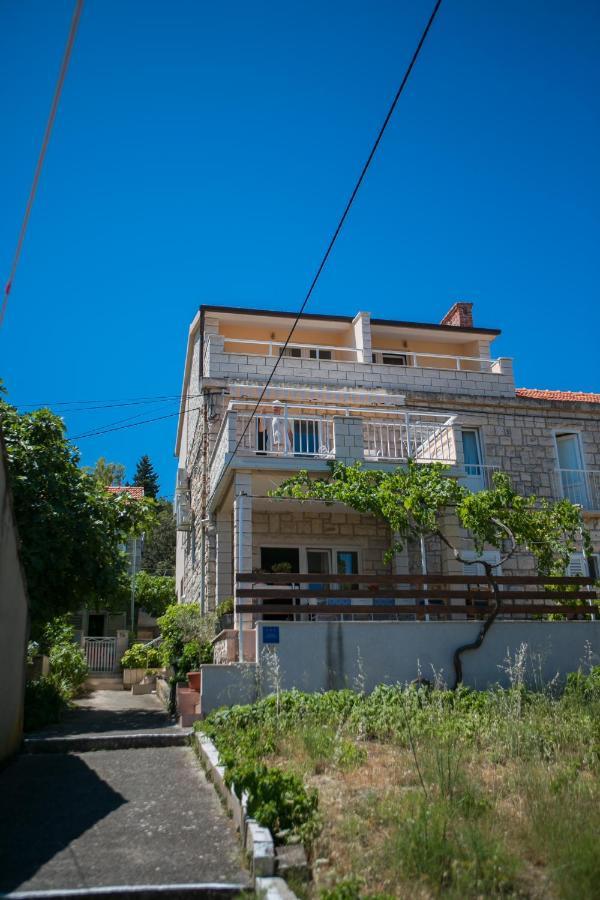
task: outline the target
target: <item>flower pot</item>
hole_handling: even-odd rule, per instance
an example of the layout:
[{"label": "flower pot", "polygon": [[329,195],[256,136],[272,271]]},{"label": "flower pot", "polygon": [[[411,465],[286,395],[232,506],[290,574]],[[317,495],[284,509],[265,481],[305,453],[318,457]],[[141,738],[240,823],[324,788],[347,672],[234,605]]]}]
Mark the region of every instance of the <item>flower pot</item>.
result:
[{"label": "flower pot", "polygon": [[200,671],[187,672],[188,685],[191,689],[197,692],[201,691],[200,690]]}]

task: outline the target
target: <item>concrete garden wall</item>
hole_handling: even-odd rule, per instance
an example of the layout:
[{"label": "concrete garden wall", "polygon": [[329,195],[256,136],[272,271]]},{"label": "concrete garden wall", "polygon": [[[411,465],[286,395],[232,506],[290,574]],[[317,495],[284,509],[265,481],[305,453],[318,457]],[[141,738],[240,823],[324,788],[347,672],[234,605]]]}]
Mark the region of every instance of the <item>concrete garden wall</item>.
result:
[{"label": "concrete garden wall", "polygon": [[[372,690],[378,683],[405,684],[420,676],[452,685],[454,678],[452,658],[455,648],[474,639],[480,627],[477,622],[300,622],[258,623],[256,635],[259,665],[202,666],[201,710],[204,714],[219,706],[250,702],[278,686],[284,690],[294,688],[310,692],[346,688]],[[527,685],[538,689],[557,678],[563,681],[567,673],[600,664],[600,622],[499,621],[494,624],[481,649],[463,654],[464,684],[482,690],[495,685],[510,686],[512,669],[521,664]]]}]

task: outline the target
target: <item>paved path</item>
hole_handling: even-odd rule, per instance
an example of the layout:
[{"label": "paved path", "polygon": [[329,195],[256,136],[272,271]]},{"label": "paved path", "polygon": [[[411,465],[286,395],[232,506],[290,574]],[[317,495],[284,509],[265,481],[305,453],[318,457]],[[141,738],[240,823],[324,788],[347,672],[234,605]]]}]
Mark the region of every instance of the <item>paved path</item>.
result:
[{"label": "paved path", "polygon": [[170,718],[155,694],[133,695],[128,691],[97,690],[87,696],[75,701],[74,709],[67,712],[61,722],[36,733],[35,737],[50,737],[81,736],[101,733],[107,735],[118,734],[124,732],[152,733],[161,732],[180,732],[175,720]]},{"label": "paved path", "polygon": [[[148,747],[141,749],[119,749],[80,753],[24,754],[0,773],[0,892],[76,889],[118,885],[154,885],[211,883],[249,885],[248,873],[243,869],[238,839],[211,785],[207,781],[190,747]],[[53,735],[97,734],[102,723],[111,731],[131,728],[132,721],[152,730],[173,727],[153,695],[134,696],[119,692],[97,692],[113,696],[94,696],[80,704]]]}]

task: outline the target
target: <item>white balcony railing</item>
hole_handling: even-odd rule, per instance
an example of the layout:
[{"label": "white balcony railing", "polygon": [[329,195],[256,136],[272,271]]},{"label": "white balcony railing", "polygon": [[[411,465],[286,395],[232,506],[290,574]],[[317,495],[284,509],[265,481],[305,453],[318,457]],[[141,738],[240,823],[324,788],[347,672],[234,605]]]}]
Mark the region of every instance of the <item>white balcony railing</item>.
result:
[{"label": "white balcony railing", "polygon": [[[286,408],[280,413],[269,413],[259,412],[254,418],[244,436],[242,447],[244,451],[267,456],[332,458],[335,452],[333,419],[321,416],[311,417],[289,414]],[[242,434],[248,420],[248,415],[238,414],[239,429]]]},{"label": "white balcony railing", "polygon": [[406,414],[401,421],[370,420],[365,422],[363,428],[365,452],[365,458],[369,460],[405,460],[409,458],[423,462],[443,462],[451,464],[456,463],[456,449],[453,426],[455,418],[443,415],[421,414]]},{"label": "white balcony railing", "polygon": [[587,510],[600,510],[600,470],[570,469],[557,469],[554,473],[554,485],[556,496],[565,498]]},{"label": "white balcony railing", "polygon": [[487,358],[393,349],[373,349],[366,360],[356,348],[332,345],[289,343],[285,346],[284,342],[224,337],[223,350],[229,354],[265,356],[275,358],[282,355],[287,358],[328,361],[353,362],[360,361],[393,367],[415,367],[464,371],[495,373],[501,372],[500,360]]}]

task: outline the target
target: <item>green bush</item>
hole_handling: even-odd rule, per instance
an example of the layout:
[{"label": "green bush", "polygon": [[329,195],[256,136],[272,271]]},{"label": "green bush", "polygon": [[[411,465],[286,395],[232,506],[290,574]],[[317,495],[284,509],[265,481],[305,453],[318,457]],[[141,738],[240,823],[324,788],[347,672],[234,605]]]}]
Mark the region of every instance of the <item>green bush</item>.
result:
[{"label": "green bush", "polygon": [[286,772],[278,768],[270,768],[261,763],[243,763],[227,770],[226,781],[229,786],[234,786],[236,792],[241,798],[243,791],[248,793],[248,814],[262,825],[270,829],[274,835],[292,833],[299,836],[305,843],[310,843],[319,831],[319,823],[317,815],[318,797],[316,790],[307,791],[299,777],[291,772]]},{"label": "green bush", "polygon": [[178,670],[182,675],[192,671],[197,671],[200,665],[213,662],[213,646],[209,641],[201,644],[196,640],[187,643],[184,647],[182,654],[178,662]]},{"label": "green bush", "polygon": [[150,647],[141,643],[134,643],[123,655],[120,662],[121,667],[125,669],[159,668],[162,664],[162,655],[160,649],[154,646]]},{"label": "green bush", "polygon": [[223,616],[233,614],[234,610],[234,602],[233,597],[229,597],[231,598],[227,598],[217,605],[216,610],[216,616],[219,618]]},{"label": "green bush", "polygon": [[65,699],[68,700],[75,695],[85,682],[89,671],[85,655],[79,646],[71,642],[56,644],[49,649],[49,676],[55,683],[62,693]]},{"label": "green bush", "polygon": [[62,692],[56,682],[50,676],[44,676],[37,680],[27,682],[25,689],[24,724],[24,731],[28,732],[41,729],[47,725],[58,722],[67,705]]},{"label": "green bush", "polygon": [[[214,638],[215,615],[202,615],[199,606],[195,604],[173,604],[167,608],[166,612],[158,621],[162,636],[161,653],[164,665],[173,665],[182,674],[182,667],[191,663],[191,667],[186,670],[191,672],[198,667],[200,660],[207,661],[209,651],[205,647]],[[194,649],[187,651],[186,663],[178,663],[184,655],[186,645],[193,645]],[[196,652],[196,646],[200,648],[197,661],[193,662],[193,657]]]}]

